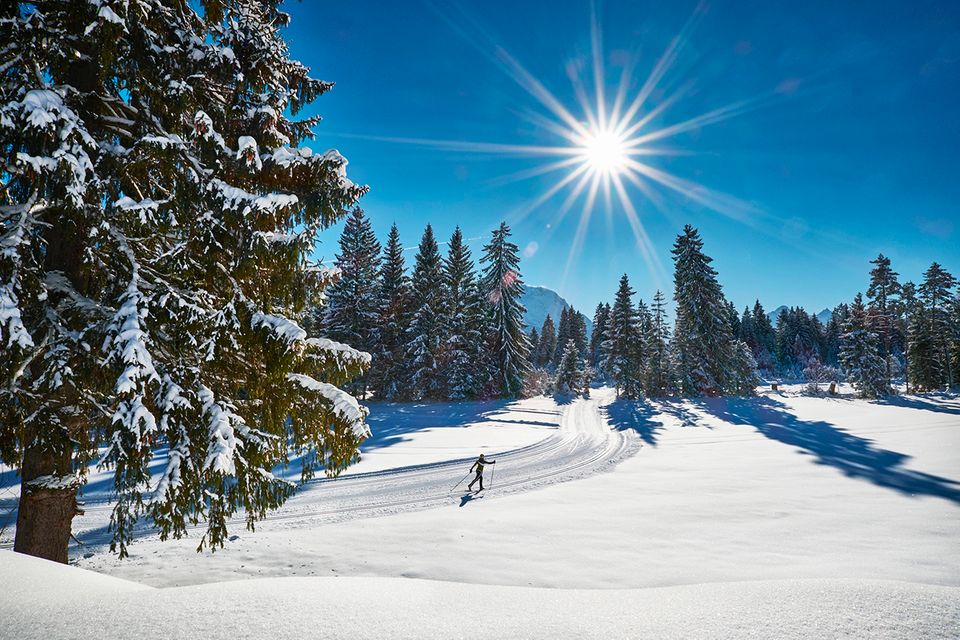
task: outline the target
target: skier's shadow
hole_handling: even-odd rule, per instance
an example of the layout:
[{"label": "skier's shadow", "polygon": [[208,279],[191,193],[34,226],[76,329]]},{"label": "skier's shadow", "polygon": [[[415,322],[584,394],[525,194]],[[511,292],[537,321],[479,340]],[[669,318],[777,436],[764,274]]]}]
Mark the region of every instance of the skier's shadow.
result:
[{"label": "skier's shadow", "polygon": [[483,496],[478,496],[478,494],[471,492],[469,492],[461,497],[461,501],[459,507],[464,507],[468,503],[476,499],[478,499]]}]

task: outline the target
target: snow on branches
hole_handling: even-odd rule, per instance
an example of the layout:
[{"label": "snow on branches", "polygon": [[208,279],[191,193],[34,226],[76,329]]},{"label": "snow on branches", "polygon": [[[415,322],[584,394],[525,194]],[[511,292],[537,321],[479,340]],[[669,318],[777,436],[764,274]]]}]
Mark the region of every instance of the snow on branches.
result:
[{"label": "snow on branches", "polygon": [[[307,68],[291,58],[280,31],[288,19],[273,2],[187,4],[174,11],[144,0],[98,0],[85,3],[27,3],[1,20],[0,149],[6,171],[0,177],[0,343],[9,356],[0,365],[0,402],[28,432],[0,428],[2,462],[29,469],[23,481],[67,474],[46,461],[65,451],[63,466],[82,467],[106,444],[103,463],[113,469],[118,498],[112,521],[114,540],[124,556],[137,518],[149,512],[162,535],[182,536],[191,522],[207,521],[206,543],[222,545],[229,516],[242,509],[250,524],[281,503],[291,490],[271,474],[294,453],[311,452],[334,473],[355,456],[358,443],[367,433],[364,411],[340,387],[370,367],[369,355],[306,333],[301,326],[307,301],[321,296],[336,274],[315,269],[308,260],[321,232],[348,213],[367,190],[346,178],[346,159],[335,150],[319,154],[299,145],[312,136],[318,117],[296,118],[298,112],[333,85],[309,77]],[[151,472],[151,461],[166,455],[167,464],[160,474]],[[287,375],[303,376],[317,383],[305,386]]]}]

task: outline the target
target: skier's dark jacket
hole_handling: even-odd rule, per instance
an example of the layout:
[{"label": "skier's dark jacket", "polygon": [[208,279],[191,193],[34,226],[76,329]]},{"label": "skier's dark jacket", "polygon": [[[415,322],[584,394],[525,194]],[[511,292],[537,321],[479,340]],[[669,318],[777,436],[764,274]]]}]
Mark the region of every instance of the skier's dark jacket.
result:
[{"label": "skier's dark jacket", "polygon": [[484,468],[484,464],[495,464],[495,461],[487,460],[482,454],[473,464],[469,470],[473,471],[475,467],[477,475],[482,474]]}]

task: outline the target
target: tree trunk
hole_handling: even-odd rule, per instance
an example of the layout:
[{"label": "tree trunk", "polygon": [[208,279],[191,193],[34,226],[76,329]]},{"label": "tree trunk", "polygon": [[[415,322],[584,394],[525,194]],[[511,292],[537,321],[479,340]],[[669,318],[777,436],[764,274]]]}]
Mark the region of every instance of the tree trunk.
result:
[{"label": "tree trunk", "polygon": [[14,551],[62,563],[68,562],[68,545],[71,534],[72,518],[80,512],[76,500],[77,487],[74,483],[64,488],[52,488],[32,486],[31,481],[47,476],[69,479],[73,476],[69,449],[65,455],[54,456],[35,446],[25,448],[21,478],[21,497],[19,503]]}]

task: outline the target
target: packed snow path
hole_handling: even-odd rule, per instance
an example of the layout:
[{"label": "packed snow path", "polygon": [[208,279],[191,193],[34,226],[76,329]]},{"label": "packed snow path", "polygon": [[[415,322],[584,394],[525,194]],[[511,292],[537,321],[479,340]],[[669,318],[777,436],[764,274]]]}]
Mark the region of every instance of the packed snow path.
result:
[{"label": "packed snow path", "polygon": [[[454,489],[454,485],[467,473],[476,457],[470,457],[314,480],[307,483],[277,511],[269,513],[266,520],[257,526],[257,530],[300,528],[456,504],[464,506],[478,497],[502,496],[592,475],[610,469],[640,448],[641,440],[633,430],[613,430],[603,416],[600,408],[615,400],[613,388],[593,389],[591,399],[575,398],[557,405],[554,409],[524,407],[525,412],[544,413],[544,422],[551,421],[559,410],[558,426],[551,429],[549,436],[533,444],[512,450],[487,452],[488,457],[498,462],[487,467],[484,474],[485,491],[475,494],[466,492],[473,473]],[[83,496],[85,515],[74,520],[74,533],[90,548],[110,542],[107,527],[113,505],[112,496],[98,487]],[[231,533],[244,533],[242,512],[231,523]],[[153,532],[146,520],[138,524],[138,538]],[[199,531],[203,527],[190,527],[190,531]],[[1,545],[9,548],[12,539]]]},{"label": "packed snow path", "polygon": [[[640,440],[634,432],[613,430],[601,415],[600,407],[613,400],[613,390],[605,388],[595,391],[590,399],[578,398],[561,405],[559,428],[540,442],[515,450],[487,455],[497,463],[487,466],[484,475],[485,491],[478,494],[468,493],[467,486],[473,477],[468,471],[475,457],[319,480],[309,483],[279,511],[268,518],[271,522],[292,521],[298,526],[327,523],[439,506],[457,502],[463,505],[476,497],[510,494],[542,486],[584,477],[612,468],[640,448]],[[459,486],[453,487],[463,477]]]}]

